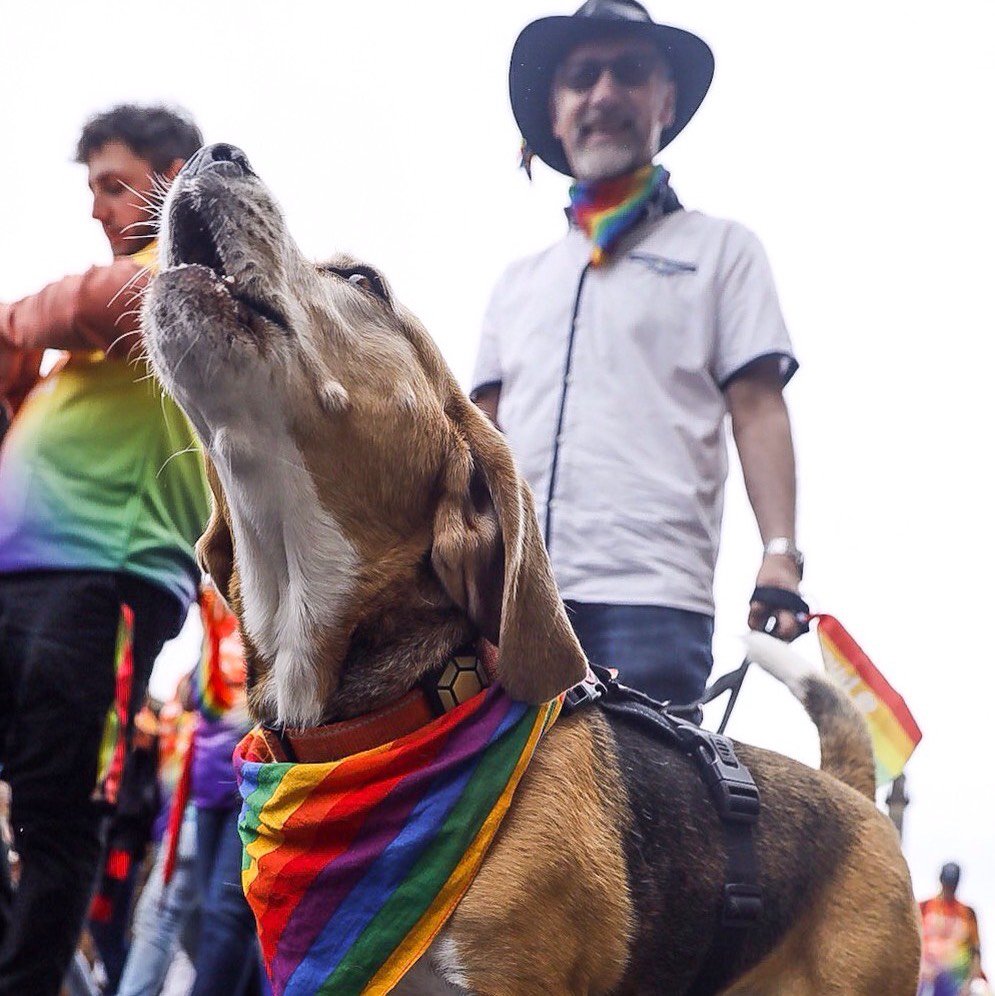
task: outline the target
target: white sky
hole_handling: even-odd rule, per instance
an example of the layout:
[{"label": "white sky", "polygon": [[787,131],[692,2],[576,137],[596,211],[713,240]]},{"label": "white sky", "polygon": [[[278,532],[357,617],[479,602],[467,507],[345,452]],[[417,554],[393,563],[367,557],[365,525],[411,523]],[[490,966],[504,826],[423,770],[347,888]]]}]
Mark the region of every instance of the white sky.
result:
[{"label": "white sky", "polygon": [[[837,614],[902,694],[925,732],[910,766],[906,846],[918,895],[931,893],[942,861],[963,862],[962,898],[977,905],[995,969],[995,877],[988,728],[995,682],[987,614],[993,607],[989,415],[995,210],[991,125],[995,78],[995,6],[988,0],[838,2],[649,0],[656,17],[701,33],[717,54],[717,77],[700,113],[663,158],[684,205],[739,220],[758,232],[769,253],[802,369],[787,390],[799,457],[800,542],[808,558],[805,591],[814,609]],[[0,161],[0,300],[32,291],[44,281],[107,257],[102,233],[91,220],[83,170],[69,162],[80,124],[89,114],[121,100],[177,102],[193,111],[209,140],[238,143],[283,204],[300,245],[315,257],[346,248],[383,267],[400,298],[422,318],[467,387],[481,316],[492,283],[506,263],[559,237],[567,181],[537,163],[531,187],[517,170],[518,136],[507,101],[507,61],[518,30],[536,16],[573,10],[525,0],[331,3],[58,3],[0,1],[5,31],[0,73],[0,127],[7,153]],[[717,670],[733,668],[759,557],[758,539],[736,468],[731,475],[717,587]],[[751,673],[729,731],[736,736],[816,763],[815,734],[799,706],[773,680]],[[816,656],[814,637],[805,637],[798,649]]]}]

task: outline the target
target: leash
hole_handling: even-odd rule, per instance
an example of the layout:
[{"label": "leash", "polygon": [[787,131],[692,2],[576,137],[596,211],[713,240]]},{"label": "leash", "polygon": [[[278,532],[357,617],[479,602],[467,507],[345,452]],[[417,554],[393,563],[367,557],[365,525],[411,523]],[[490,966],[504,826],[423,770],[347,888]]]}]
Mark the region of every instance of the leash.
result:
[{"label": "leash", "polygon": [[[738,668],[719,677],[709,686],[698,700],[690,705],[677,707],[677,711],[692,715],[703,706],[728,691],[730,695],[722,719],[717,728],[719,735],[724,733],[740,693],[747,672],[752,661],[746,656]],[[802,624],[801,633],[809,631],[810,607],[801,596],[787,589],[765,586],[757,586],[749,600],[763,603],[770,610],[784,609],[793,612]],[[765,621],[763,631],[771,635],[778,624],[776,616],[772,611]]]}]

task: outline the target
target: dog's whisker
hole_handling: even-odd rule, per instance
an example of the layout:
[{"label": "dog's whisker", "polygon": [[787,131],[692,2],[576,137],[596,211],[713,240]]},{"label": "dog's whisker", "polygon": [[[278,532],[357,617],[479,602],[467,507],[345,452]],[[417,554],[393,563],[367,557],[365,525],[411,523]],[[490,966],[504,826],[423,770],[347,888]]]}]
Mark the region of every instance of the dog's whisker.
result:
[{"label": "dog's whisker", "polygon": [[142,363],[148,365],[148,359],[144,351],[144,341],[141,339],[132,344],[127,355],[126,362],[137,368],[138,365]]},{"label": "dog's whisker", "polygon": [[151,271],[151,267],[144,266],[126,282],[122,286],[109,301],[107,306],[109,307],[114,304],[118,297]]},{"label": "dog's whisker", "polygon": [[106,355],[110,355],[117,345],[132,336],[140,335],[139,330],[131,330],[122,334],[116,338],[106,347],[104,351]]},{"label": "dog's whisker", "polygon": [[[115,320],[114,325],[116,327],[120,324],[122,320],[127,318],[138,317],[141,313],[140,309],[134,309],[124,312]],[[124,336],[135,334],[140,334],[139,329],[135,329],[125,333]]]},{"label": "dog's whisker", "polygon": [[[199,453],[199,447],[193,445],[182,450],[173,453],[165,460],[158,470],[155,476],[158,478],[171,461],[180,456],[192,453]],[[164,391],[160,397],[161,402],[164,406],[165,396]]]},{"label": "dog's whisker", "polygon": [[142,203],[150,205],[156,203],[149,194],[136,189],[125,182],[121,181],[122,187],[131,193],[141,201]]},{"label": "dog's whisker", "polygon": [[157,231],[159,226],[157,220],[153,219],[154,220],[141,220],[133,222],[121,229],[122,232],[126,232],[132,229],[140,227],[149,228]]},{"label": "dog's whisker", "polygon": [[130,306],[136,306],[140,308],[146,294],[148,288],[144,287],[133,291],[127,303]]}]

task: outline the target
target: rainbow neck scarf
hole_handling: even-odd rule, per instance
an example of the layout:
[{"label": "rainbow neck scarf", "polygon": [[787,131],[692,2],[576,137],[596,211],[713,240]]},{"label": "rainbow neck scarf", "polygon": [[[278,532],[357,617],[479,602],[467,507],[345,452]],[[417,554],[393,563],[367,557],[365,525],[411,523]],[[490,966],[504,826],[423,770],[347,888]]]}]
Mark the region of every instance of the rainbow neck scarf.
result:
[{"label": "rainbow neck scarf", "polygon": [[512,700],[496,684],[410,735],[327,764],[274,762],[265,733],[257,728],[237,746],[234,761],[243,802],[239,828],[244,847],[242,885],[256,919],[266,967],[276,996],[379,994],[389,992],[430,945],[473,880],[539,740],[560,712],[560,698],[534,708]]},{"label": "rainbow neck scarf", "polygon": [[574,223],[585,232],[592,243],[591,264],[595,267],[601,265],[623,237],[642,219],[646,206],[659,189],[668,184],[669,174],[662,166],[647,165],[629,174],[603,181],[578,182],[571,186],[569,193],[571,203],[568,212]]}]

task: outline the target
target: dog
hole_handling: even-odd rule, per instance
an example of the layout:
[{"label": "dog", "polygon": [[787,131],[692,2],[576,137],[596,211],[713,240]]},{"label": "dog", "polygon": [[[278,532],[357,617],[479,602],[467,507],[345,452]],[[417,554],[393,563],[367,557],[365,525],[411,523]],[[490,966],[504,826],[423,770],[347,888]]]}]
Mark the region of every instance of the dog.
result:
[{"label": "dog", "polygon": [[[379,271],[345,255],[316,266],[303,257],[288,233],[278,206],[241,151],[226,144],[202,149],[177,177],[162,211],[159,271],[143,304],[146,348],[160,380],[187,413],[205,447],[213,513],[197,549],[202,563],[240,619],[247,657],[252,712],[263,723],[304,731],[370,714],[402,698],[454,648],[482,638],[498,646],[497,679],[512,698],[533,704],[550,700],[585,677],[586,661],[566,618],[542,543],[530,495],[499,432],[461,391],[426,331],[396,299]],[[762,920],[728,948],[717,924],[726,858],[721,823],[696,770],[686,756],[618,717],[592,706],[559,719],[544,736],[476,877],[439,935],[395,990],[406,993],[566,994],[690,993],[900,996],[916,992],[920,941],[914,899],[896,831],[875,806],[870,742],[863,721],[838,689],[820,674],[779,673],[803,702],[820,731],[821,771],[746,744],[735,747],[759,787],[761,805],[753,836],[765,905]]]}]

